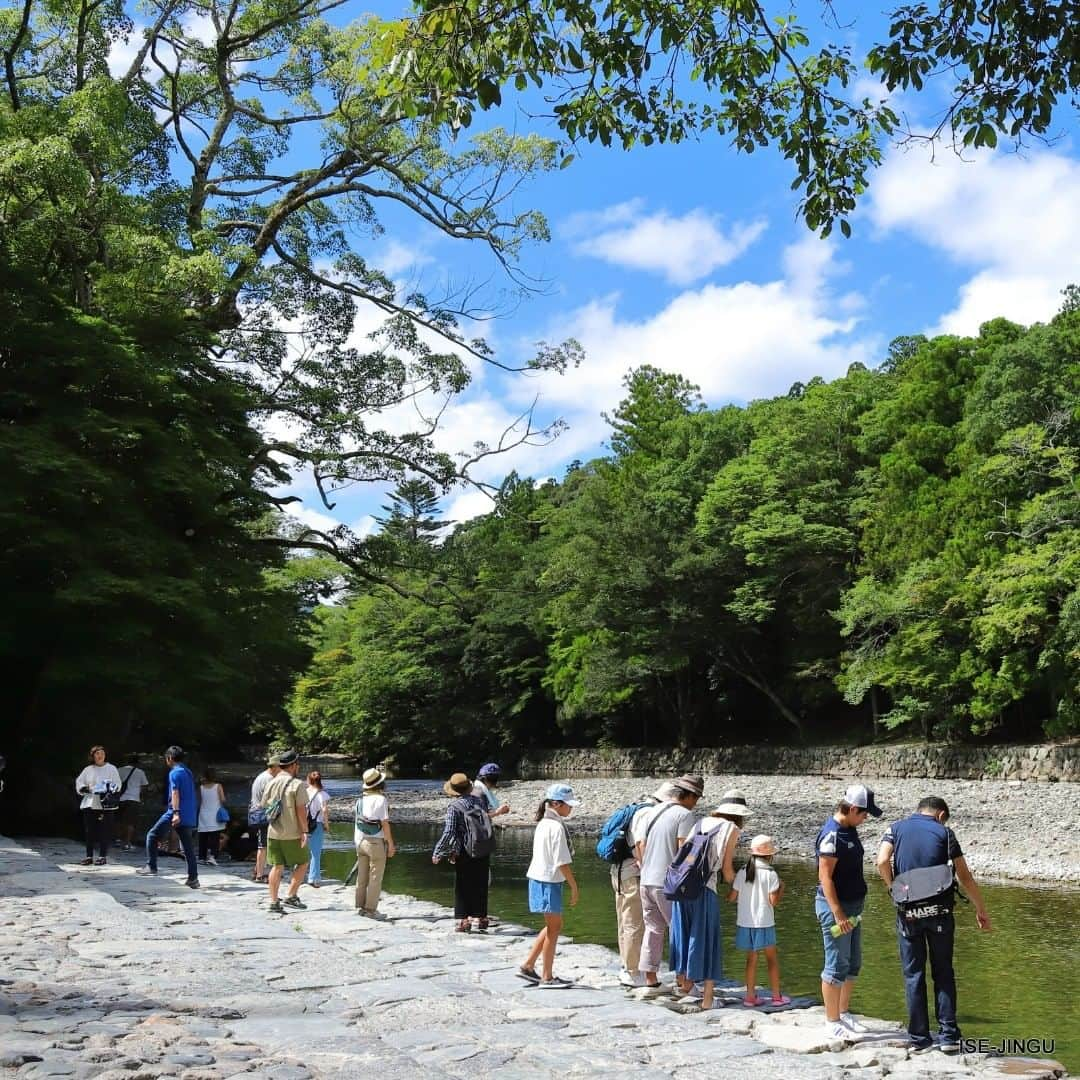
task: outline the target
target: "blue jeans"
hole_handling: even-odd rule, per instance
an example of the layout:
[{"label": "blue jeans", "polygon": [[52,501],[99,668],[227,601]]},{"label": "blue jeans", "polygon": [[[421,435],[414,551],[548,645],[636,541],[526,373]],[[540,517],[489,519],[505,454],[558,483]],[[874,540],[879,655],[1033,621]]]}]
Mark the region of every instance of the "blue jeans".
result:
[{"label": "blue jeans", "polygon": [[309,833],[308,840],[309,867],[307,877],[308,883],[321,882],[321,858],[325,837],[325,827],[320,821]]},{"label": "blue jeans", "polygon": [[953,914],[909,920],[897,915],[897,933],[909,1021],[908,1032],[914,1042],[926,1045],[931,1044],[926,976],[926,965],[929,958],[935,993],[935,1008],[940,1034],[948,1039],[959,1039],[960,1033],[957,1023],[957,995],[953,959],[955,927]]},{"label": "blue jeans", "polygon": [[[157,871],[158,842],[166,838],[172,828],[172,810],[166,810],[146,834],[146,846],[147,864],[151,870]],[[175,828],[187,862],[188,880],[198,880],[198,871],[193,833],[193,826],[177,825]]]},{"label": "blue jeans", "polygon": [[[861,970],[862,956],[861,941],[862,927],[860,922],[850,933],[833,937],[829,929],[836,923],[828,904],[823,897],[816,897],[815,902],[815,912],[822,930],[825,956],[824,967],[821,973],[821,981],[833,985],[838,986],[855,978]],[[854,901],[841,902],[841,908],[849,918],[863,913],[864,899]]]}]

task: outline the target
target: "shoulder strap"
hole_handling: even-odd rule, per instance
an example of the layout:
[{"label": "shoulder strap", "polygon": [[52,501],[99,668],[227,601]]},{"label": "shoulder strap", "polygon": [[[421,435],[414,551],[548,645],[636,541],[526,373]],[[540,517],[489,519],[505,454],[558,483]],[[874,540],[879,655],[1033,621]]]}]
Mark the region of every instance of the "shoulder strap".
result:
[{"label": "shoulder strap", "polygon": [[643,844],[647,845],[649,834],[659,818],[668,810],[679,804],[672,802],[668,802],[658,810],[650,820],[645,832],[645,836],[643,840]]},{"label": "shoulder strap", "polygon": [[129,766],[128,776],[123,779],[118,795],[122,796],[126,790],[129,782],[137,766]]}]

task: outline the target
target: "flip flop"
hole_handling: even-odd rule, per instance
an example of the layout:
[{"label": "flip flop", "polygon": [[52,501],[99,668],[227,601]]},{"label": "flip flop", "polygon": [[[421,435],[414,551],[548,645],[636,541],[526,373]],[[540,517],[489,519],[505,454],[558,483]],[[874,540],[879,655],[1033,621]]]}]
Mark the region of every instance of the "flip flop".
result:
[{"label": "flip flop", "polygon": [[774,1006],[783,1006],[791,1004],[791,998],[785,995],[773,996],[771,999],[770,1003]]},{"label": "flip flop", "polygon": [[742,1004],[747,1007],[757,1007],[765,1004],[765,1000],[757,997],[743,997]]}]

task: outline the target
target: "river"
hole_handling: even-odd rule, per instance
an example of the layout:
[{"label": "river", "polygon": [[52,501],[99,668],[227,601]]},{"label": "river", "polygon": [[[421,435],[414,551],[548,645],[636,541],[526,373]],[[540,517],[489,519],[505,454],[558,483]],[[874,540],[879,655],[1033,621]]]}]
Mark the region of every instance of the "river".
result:
[{"label": "river", "polygon": [[[1080,908],[1080,890],[1033,885],[987,884],[982,889],[995,926],[991,933],[978,932],[970,905],[958,906],[956,949],[961,1026],[966,1038],[988,1038],[995,1044],[1006,1038],[1045,1040],[1044,1055],[1054,1056],[1075,1072],[1080,1072]],[[822,955],[812,901],[817,877],[813,863],[803,860],[778,861],[776,865],[787,886],[777,917],[783,988],[788,993],[817,994]],[[854,998],[854,1011],[902,1021],[905,1010],[891,905],[879,883],[872,881],[864,921],[864,966]],[[429,856],[441,824],[400,823],[393,827],[400,850],[387,871],[386,890],[452,905],[453,871],[448,865],[433,866]],[[591,841],[578,837],[575,869],[581,889],[580,905],[566,914],[565,934],[579,940],[617,948],[613,905],[607,865],[594,854]],[[527,910],[524,871],[530,856],[531,832],[523,829],[502,829],[493,862],[491,913],[505,920],[537,927],[538,921]],[[336,822],[324,859],[323,876],[343,879],[353,863],[351,826]],[[725,974],[741,978],[743,955],[734,949],[734,905],[723,906]],[[326,787],[337,797],[355,789],[355,781],[330,780]],[[759,983],[765,977],[764,963],[759,966]]]}]

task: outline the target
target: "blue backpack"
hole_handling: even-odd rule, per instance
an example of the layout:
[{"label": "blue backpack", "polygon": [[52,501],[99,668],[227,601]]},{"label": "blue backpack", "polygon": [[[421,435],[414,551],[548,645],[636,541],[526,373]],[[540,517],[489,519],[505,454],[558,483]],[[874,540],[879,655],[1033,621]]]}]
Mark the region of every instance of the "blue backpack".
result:
[{"label": "blue backpack", "polygon": [[649,803],[644,802],[626,804],[614,812],[604,823],[596,847],[597,854],[601,859],[614,864],[618,864],[633,856],[633,847],[629,837],[629,830],[634,814]]},{"label": "blue backpack", "polygon": [[701,833],[699,820],[685,841],[666,872],[663,888],[664,897],[672,901],[688,902],[698,899],[703,893],[706,887],[705,883],[711,874],[710,847],[714,836],[710,833]]}]

